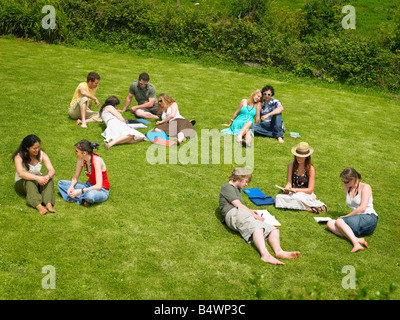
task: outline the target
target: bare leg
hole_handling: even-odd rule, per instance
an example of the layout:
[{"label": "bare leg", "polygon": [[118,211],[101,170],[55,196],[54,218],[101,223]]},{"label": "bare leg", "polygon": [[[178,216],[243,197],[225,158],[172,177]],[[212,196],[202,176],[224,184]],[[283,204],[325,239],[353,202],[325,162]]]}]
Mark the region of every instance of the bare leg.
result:
[{"label": "bare leg", "polygon": [[144,140],[144,138],[142,138],[135,140],[135,136],[133,135],[127,135],[125,136],[121,136],[109,142],[108,143],[109,148],[115,145],[122,144],[128,144],[140,142]]},{"label": "bare leg", "polygon": [[280,243],[280,233],[279,229],[275,229],[269,234],[268,241],[269,243],[274,252],[276,257],[279,258],[295,259],[299,257],[300,253],[301,252],[295,251],[285,251],[281,248]]},{"label": "bare leg", "polygon": [[135,110],[137,111],[133,111],[136,116],[141,118],[154,119],[159,119],[159,117],[158,116],[153,114],[150,112],[149,112],[142,110]]},{"label": "bare leg", "polygon": [[243,137],[243,135],[244,137],[252,125],[252,123],[253,122],[249,121],[245,123],[242,128],[238,136],[237,141],[240,142],[242,141]]},{"label": "bare leg", "polygon": [[264,229],[260,229],[256,230],[253,234],[253,241],[254,243],[261,255],[261,259],[265,262],[276,265],[280,265],[284,264],[284,263],[278,260],[269,253],[267,249],[265,244],[264,233]]},{"label": "bare leg", "polygon": [[364,250],[365,249],[361,246],[363,245],[368,248],[369,248],[368,244],[365,240],[364,238],[359,238],[355,236],[351,228],[340,218],[336,220],[328,221],[327,226],[329,230],[340,237],[346,238],[353,244],[353,248],[350,252],[356,252],[360,250]]},{"label": "bare leg", "polygon": [[176,141],[179,146],[185,138],[184,134],[183,132],[179,132],[177,136],[177,137]]}]

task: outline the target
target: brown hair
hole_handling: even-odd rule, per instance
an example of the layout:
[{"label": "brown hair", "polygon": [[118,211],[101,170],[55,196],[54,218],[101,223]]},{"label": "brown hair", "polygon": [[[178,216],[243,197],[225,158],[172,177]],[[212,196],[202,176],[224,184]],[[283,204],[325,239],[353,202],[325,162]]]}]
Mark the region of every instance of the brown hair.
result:
[{"label": "brown hair", "polygon": [[348,167],[344,169],[340,175],[341,178],[350,180],[350,179],[354,178],[358,178],[356,179],[361,180],[361,174],[357,172],[354,168],[350,167]]},{"label": "brown hair", "polygon": [[252,177],[251,173],[244,167],[238,167],[234,169],[230,177],[229,178],[230,181],[242,181],[247,178],[249,179],[249,183],[251,181]]},{"label": "brown hair", "polygon": [[87,82],[91,81],[94,82],[95,82],[96,79],[100,80],[100,78],[99,74],[98,74],[95,72],[90,72],[87,76]]},{"label": "brown hair", "polygon": [[[311,160],[311,156],[309,156],[305,158],[305,169],[308,173],[312,165]],[[296,156],[294,156],[293,167],[293,172],[294,172],[298,169],[299,163],[298,164]]]}]

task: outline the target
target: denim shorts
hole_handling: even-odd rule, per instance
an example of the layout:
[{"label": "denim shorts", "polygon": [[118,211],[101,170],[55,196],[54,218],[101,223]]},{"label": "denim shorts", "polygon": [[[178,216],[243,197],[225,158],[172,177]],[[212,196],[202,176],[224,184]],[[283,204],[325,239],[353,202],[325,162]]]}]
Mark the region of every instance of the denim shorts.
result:
[{"label": "denim shorts", "polygon": [[351,216],[345,217],[342,218],[347,225],[349,225],[353,232],[356,237],[358,237],[364,235],[368,235],[372,233],[375,229],[377,225],[378,221],[378,216],[374,214],[359,214]]}]

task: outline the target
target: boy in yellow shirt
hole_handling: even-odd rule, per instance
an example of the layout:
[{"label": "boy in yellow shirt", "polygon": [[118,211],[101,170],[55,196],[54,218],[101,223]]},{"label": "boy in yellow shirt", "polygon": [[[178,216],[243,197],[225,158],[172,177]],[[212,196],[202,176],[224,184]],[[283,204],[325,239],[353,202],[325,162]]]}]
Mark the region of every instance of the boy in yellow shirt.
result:
[{"label": "boy in yellow shirt", "polygon": [[97,87],[100,80],[100,76],[94,72],[90,72],[87,77],[87,82],[83,82],[79,84],[75,91],[71,102],[68,111],[68,113],[71,119],[77,119],[76,125],[80,124],[82,128],[87,128],[86,122],[102,122],[99,112],[91,111],[92,100],[96,103],[97,107],[100,107],[100,103],[95,96]]}]

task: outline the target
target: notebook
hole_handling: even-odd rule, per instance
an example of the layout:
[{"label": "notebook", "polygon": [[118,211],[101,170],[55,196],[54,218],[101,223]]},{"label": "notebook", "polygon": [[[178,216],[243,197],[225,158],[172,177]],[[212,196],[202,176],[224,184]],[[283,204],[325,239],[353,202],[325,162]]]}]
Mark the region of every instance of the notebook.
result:
[{"label": "notebook", "polygon": [[275,203],[274,199],[272,197],[268,196],[265,195],[260,189],[256,188],[250,188],[248,189],[243,189],[243,192],[247,194],[248,195],[250,200],[255,204],[259,206],[267,205],[271,205]]},{"label": "notebook", "polygon": [[162,138],[158,137],[156,138],[151,142],[159,145],[167,146],[170,146],[176,143],[174,142],[176,141],[169,140]]},{"label": "notebook", "polygon": [[260,216],[264,217],[264,222],[273,226],[281,226],[280,222],[266,210],[257,210]]},{"label": "notebook", "polygon": [[166,133],[162,131],[163,132],[149,132],[145,134],[148,139],[152,142],[153,142],[153,140],[157,138],[161,138],[167,140],[169,140],[169,138]]}]

